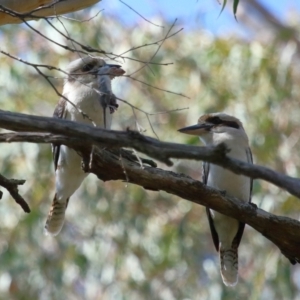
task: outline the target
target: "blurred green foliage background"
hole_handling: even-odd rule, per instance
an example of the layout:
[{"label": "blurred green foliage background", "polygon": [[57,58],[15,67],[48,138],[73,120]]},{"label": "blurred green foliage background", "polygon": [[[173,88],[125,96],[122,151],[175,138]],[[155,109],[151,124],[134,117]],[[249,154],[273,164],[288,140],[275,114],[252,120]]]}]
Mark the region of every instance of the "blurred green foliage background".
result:
[{"label": "blurred green foliage background", "polygon": [[[159,299],[163,300],[184,299],[300,299],[300,267],[291,265],[275,246],[247,225],[239,250],[239,283],[234,289],[223,286],[219,270],[219,259],[212,242],[204,208],[163,192],[153,192],[122,182],[101,182],[91,174],[70,201],[63,231],[54,239],[43,234],[44,223],[54,195],[54,174],[50,145],[22,144],[1,144],[1,174],[9,178],[27,179],[19,191],[27,200],[33,212],[26,215],[5,191],[0,206],[0,299]],[[121,102],[114,116],[113,129],[124,130],[128,127],[141,130],[147,135],[166,141],[201,145],[198,139],[179,134],[176,129],[195,123],[202,113],[224,111],[241,119],[249,136],[255,162],[292,176],[299,177],[300,94],[299,51],[294,40],[281,40],[276,35],[245,41],[233,36],[226,38],[217,38],[199,28],[178,34],[165,41],[153,61],[162,63],[174,62],[167,66],[152,65],[141,70],[132,76],[148,85],[126,77],[114,79],[114,91],[117,96],[150,113],[186,108],[175,112],[150,115],[152,130],[146,115]],[[88,22],[77,22],[64,19],[51,21],[62,31],[67,29],[71,37],[85,44],[117,54],[135,47],[161,40],[172,25],[160,20],[166,28],[158,28],[142,20],[137,26],[127,27],[108,14],[101,14]],[[0,91],[1,109],[50,117],[59,98],[49,84],[30,67],[1,54]],[[63,67],[79,56],[50,43],[23,25],[1,26],[0,35],[2,49],[27,61]],[[255,181],[253,200],[259,207],[271,213],[299,219],[299,200],[274,186],[261,181]],[[171,169],[159,163],[159,167],[188,174],[196,179],[201,179],[201,162],[177,160]],[[158,46],[153,45],[128,52],[126,56],[148,62]],[[29,23],[35,28],[55,40],[72,46],[43,21]],[[118,61],[129,75],[144,65],[132,60],[119,58]],[[56,78],[51,80],[61,92],[63,83],[63,73],[46,71]],[[94,9],[74,14],[77,19],[87,19],[96,13]],[[164,92],[151,86],[173,92]],[[187,98],[173,93],[185,94]],[[175,24],[173,32],[179,29]]]}]

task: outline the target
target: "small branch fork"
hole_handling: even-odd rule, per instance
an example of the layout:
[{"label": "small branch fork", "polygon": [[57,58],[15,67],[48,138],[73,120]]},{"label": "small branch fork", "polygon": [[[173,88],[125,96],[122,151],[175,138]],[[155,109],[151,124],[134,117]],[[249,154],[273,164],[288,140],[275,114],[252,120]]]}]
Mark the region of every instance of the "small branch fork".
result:
[{"label": "small branch fork", "polygon": [[[17,203],[21,206],[24,211],[24,212],[29,213],[30,211],[30,209],[28,205],[24,199],[19,193],[18,188],[19,185],[23,185],[25,182],[25,180],[9,179],[6,178],[0,174],[0,185],[6,189],[10,194],[15,201]],[[0,190],[0,199],[2,198],[2,194],[3,194]]]}]

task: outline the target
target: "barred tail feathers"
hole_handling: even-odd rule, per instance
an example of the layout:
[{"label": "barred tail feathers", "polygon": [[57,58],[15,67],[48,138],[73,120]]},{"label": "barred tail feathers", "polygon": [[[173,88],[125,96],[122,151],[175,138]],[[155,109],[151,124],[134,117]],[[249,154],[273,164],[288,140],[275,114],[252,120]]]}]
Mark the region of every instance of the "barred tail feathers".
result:
[{"label": "barred tail feathers", "polygon": [[238,281],[238,253],[237,248],[222,249],[222,246],[220,249],[220,268],[222,279],[225,285],[228,286],[232,286],[232,287],[236,285]]},{"label": "barred tail feathers", "polygon": [[65,212],[68,204],[69,198],[65,201],[58,201],[55,194],[50,211],[47,218],[44,230],[44,234],[49,235],[56,236],[61,230],[63,226],[65,217]]}]

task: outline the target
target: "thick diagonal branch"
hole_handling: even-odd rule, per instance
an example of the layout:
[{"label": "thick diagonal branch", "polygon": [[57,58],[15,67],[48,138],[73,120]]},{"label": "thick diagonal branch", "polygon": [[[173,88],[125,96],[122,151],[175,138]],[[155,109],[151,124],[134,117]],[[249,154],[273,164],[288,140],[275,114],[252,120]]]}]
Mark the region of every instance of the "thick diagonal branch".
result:
[{"label": "thick diagonal branch", "polygon": [[[246,223],[258,231],[276,245],[286,257],[290,260],[292,264],[300,263],[300,222],[286,217],[278,216],[269,213],[258,208],[254,205],[250,203],[243,203],[236,199],[225,196],[218,191],[205,185],[201,182],[194,180],[186,175],[151,167],[144,166],[143,168],[138,164],[124,159],[124,155],[120,156],[116,151],[115,154],[104,150],[98,150],[95,155],[95,159],[91,171],[104,181],[109,180],[121,180],[128,181],[143,187],[148,190],[152,190],[157,191],[161,190],[201,205],[208,207]],[[126,178],[124,174],[124,167],[126,172]],[[122,162],[119,160],[122,156]],[[109,167],[109,174],[107,171]]]},{"label": "thick diagonal branch", "polygon": [[[223,144],[216,147],[201,147],[172,143],[162,142],[152,138],[144,136],[136,132],[130,131],[109,131],[65,120],[8,112],[0,110],[0,127],[10,130],[18,131],[41,132],[49,132],[55,134],[61,134],[70,137],[81,139],[87,143],[116,148],[126,147],[133,148],[153,158],[165,163],[170,166],[172,163],[171,158],[184,159],[190,159],[206,161],[219,165],[232,171],[255,179],[263,179],[279,187],[300,198],[300,180],[295,178],[284,175],[265,167],[250,164],[230,158],[226,154],[228,150]],[[39,137],[30,136],[36,143],[41,142],[43,138],[39,134]],[[17,136],[13,137],[9,136],[10,141],[16,140]],[[47,142],[52,142],[51,136],[47,136]],[[55,139],[63,139],[63,137],[56,136]],[[2,141],[7,141],[5,137],[2,137]]]},{"label": "thick diagonal branch", "polygon": [[[94,152],[92,168],[90,171],[98,176],[98,178],[105,181],[110,180],[123,180],[140,186],[146,189],[156,191],[161,190],[199,204],[209,207],[226,215],[230,216],[248,224],[258,231],[278,246],[282,253],[293,263],[300,262],[300,222],[286,217],[276,216],[266,212],[248,203],[242,203],[238,200],[227,197],[223,195],[219,192],[183,174],[179,174],[169,171],[143,165],[138,160],[135,155],[121,149],[105,150],[102,143],[96,143],[100,148]],[[0,142],[20,142],[47,143],[52,142],[65,144],[76,149],[80,148],[81,151],[89,151],[89,137],[86,137],[83,146],[82,139],[77,137],[39,133],[9,133],[0,135]],[[221,152],[225,150],[221,147],[213,149]],[[148,165],[150,161],[145,161]]]}]

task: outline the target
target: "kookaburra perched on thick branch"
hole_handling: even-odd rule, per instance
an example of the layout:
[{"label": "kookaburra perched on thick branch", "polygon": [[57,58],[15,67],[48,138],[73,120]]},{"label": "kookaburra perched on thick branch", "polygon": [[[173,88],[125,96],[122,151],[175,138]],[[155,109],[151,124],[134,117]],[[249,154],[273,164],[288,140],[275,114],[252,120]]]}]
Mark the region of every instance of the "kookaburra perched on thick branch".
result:
[{"label": "kookaburra perched on thick branch", "polygon": [[[223,113],[215,113],[213,114],[207,114],[200,117],[197,125],[183,128],[178,131],[184,133],[199,136],[200,140],[209,146],[225,143],[229,150],[228,156],[245,162],[252,163],[252,156],[248,142],[248,138],[241,122],[236,118]],[[244,230],[245,224],[208,208],[206,209],[213,240],[216,250],[220,252],[220,266],[222,278],[225,285],[232,286],[236,285],[238,278],[238,248]],[[252,179],[244,176],[235,174],[228,170],[216,165],[205,162],[203,164],[203,182],[209,186],[226,192],[227,195],[237,198],[241,201],[250,202],[252,189]]]},{"label": "kookaburra perched on thick branch", "polygon": [[[87,56],[76,60],[70,63],[66,70],[68,74],[63,90],[62,95],[68,99],[61,98],[56,107],[54,113],[54,117],[75,121],[96,126],[101,128],[110,129],[112,117],[112,113],[116,110],[118,106],[114,95],[111,88],[111,81],[114,77],[123,75],[126,72],[118,65],[107,64],[102,58]],[[53,145],[53,155],[55,168],[56,190],[51,209],[48,216],[45,227],[46,234],[57,235],[60,231],[64,223],[65,213],[70,196],[78,189],[84,179],[88,174],[82,170],[82,158],[76,151],[63,145]]]}]

